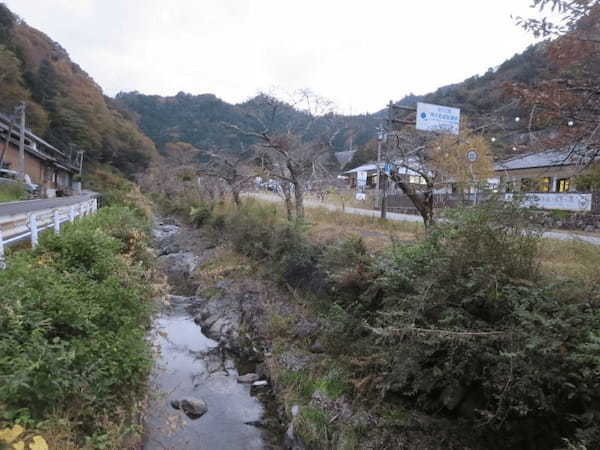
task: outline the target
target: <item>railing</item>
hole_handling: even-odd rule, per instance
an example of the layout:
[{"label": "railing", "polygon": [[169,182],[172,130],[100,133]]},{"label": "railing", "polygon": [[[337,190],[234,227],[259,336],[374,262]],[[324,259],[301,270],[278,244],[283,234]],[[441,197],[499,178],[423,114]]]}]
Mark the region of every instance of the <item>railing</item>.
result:
[{"label": "railing", "polygon": [[53,229],[55,234],[59,235],[62,224],[66,222],[74,222],[77,217],[82,217],[96,212],[98,208],[98,203],[97,198],[92,198],[82,202],[70,205],[34,211],[26,214],[11,215],[0,219],[0,269],[6,268],[5,255],[5,248],[9,246],[29,239],[32,247],[37,247],[39,240],[39,234],[46,230]]}]

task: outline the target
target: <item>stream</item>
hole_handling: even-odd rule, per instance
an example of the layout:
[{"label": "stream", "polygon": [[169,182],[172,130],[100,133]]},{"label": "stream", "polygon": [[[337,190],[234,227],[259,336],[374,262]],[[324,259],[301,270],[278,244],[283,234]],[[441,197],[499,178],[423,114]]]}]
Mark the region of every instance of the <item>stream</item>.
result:
[{"label": "stream", "polygon": [[[202,333],[201,327],[194,322],[194,310],[196,298],[192,296],[170,295],[155,320],[151,338],[156,350],[157,357],[150,381],[151,394],[145,417],[144,449],[153,450],[176,449],[245,450],[282,448],[280,437],[263,425],[270,409],[253,394],[251,385],[240,383],[238,377],[241,371],[248,373],[252,367],[228,354],[217,341],[209,338]],[[168,254],[168,243],[180,233],[185,233],[184,227],[159,221],[155,226],[154,235],[163,259],[173,258],[167,273],[172,290],[179,294],[191,294],[190,288],[177,277],[193,271],[196,261],[189,249],[176,248],[176,253]],[[175,404],[185,399],[198,402],[207,411],[198,417],[191,416],[184,406]]]}]

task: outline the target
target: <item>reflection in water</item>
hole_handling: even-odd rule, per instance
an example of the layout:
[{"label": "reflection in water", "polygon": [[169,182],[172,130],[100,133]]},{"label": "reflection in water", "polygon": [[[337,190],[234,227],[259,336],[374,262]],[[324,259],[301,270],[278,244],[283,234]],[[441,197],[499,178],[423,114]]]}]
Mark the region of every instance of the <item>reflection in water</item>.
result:
[{"label": "reflection in water", "polygon": [[[217,343],[203,335],[200,329],[185,312],[184,305],[180,302],[170,311],[164,312],[156,321],[156,330],[154,341],[160,352],[152,378],[151,385],[157,393],[151,401],[147,413],[144,449],[203,449],[212,450],[261,449],[265,447],[260,430],[244,423],[259,421],[264,413],[263,407],[257,399],[251,396],[249,386],[237,383],[237,371],[233,369],[217,371],[212,376],[208,373],[205,353],[217,347]],[[191,420],[183,412],[173,409],[169,401],[189,396],[203,399],[208,404],[208,412],[197,420]]]}]

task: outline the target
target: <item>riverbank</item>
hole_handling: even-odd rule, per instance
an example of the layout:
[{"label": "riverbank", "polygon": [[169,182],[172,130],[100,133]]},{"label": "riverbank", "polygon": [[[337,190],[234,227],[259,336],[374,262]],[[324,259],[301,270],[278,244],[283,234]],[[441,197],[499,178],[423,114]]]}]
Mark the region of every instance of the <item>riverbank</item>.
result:
[{"label": "riverbank", "polygon": [[205,288],[198,276],[199,271],[213,260],[216,248],[199,231],[171,219],[156,220],[153,235],[158,256],[157,265],[163,274],[167,285],[160,312],[155,319],[152,336],[157,358],[150,382],[150,397],[145,420],[144,448],[148,450],[159,449],[280,449],[283,432],[272,408],[273,400],[264,382],[255,374],[257,362],[248,351],[241,351],[245,344],[238,340],[239,315],[234,306],[236,298],[222,299],[217,308],[223,316],[220,324],[208,329],[201,326],[199,317],[204,310],[207,300],[196,292]]},{"label": "riverbank", "polygon": [[[195,336],[189,343],[192,349],[179,346],[171,325],[163,323],[171,320],[168,315],[160,315],[165,334],[161,347],[168,342],[171,357],[177,353],[174,369],[193,372],[196,391],[181,374],[162,384],[167,393],[159,406],[151,406],[150,411],[159,411],[159,423],[175,426],[168,437],[147,422],[147,448],[155,448],[151,441],[158,441],[167,448],[187,448],[184,440],[201,437],[212,443],[212,448],[284,448],[303,449],[314,448],[363,449],[466,449],[469,438],[452,436],[461,430],[442,417],[437,418],[402,410],[361,395],[369,379],[354,379],[351,364],[339,349],[343,342],[335,342],[330,332],[338,325],[327,306],[298,289],[282,287],[270,274],[270,268],[264,267],[232,250],[230,244],[206,230],[198,230],[183,223],[167,220],[160,224],[156,233],[159,265],[168,274],[172,297],[167,308],[175,312],[177,335]],[[180,382],[188,383],[187,395],[193,394],[207,403],[208,413],[193,421],[169,407],[169,402],[181,396]],[[240,374],[252,382],[245,391],[263,404],[264,411],[257,416],[255,408],[241,405],[253,403],[234,387]],[[246,440],[246,447],[234,442],[252,429],[260,434]],[[225,426],[210,426],[212,414],[218,414]],[[182,361],[181,351],[197,355],[195,361]],[[225,430],[231,440],[230,446],[223,446],[222,435]],[[191,319],[200,327],[190,333]],[[215,395],[215,379],[223,392]],[[176,420],[165,417],[176,413]],[[170,378],[168,373],[159,376]]]}]

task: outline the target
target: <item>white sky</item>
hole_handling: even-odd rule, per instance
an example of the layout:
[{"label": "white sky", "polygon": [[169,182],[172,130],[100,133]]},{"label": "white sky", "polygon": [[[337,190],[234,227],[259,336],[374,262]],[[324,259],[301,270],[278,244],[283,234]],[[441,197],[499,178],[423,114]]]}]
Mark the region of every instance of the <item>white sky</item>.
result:
[{"label": "white sky", "polygon": [[533,42],[533,37],[517,27],[510,15],[531,15],[530,0],[300,0],[4,0],[8,7],[32,26],[43,31],[66,48],[72,59],[91,75],[108,95],[134,90],[148,94],[173,95],[180,91],[196,94],[212,93],[229,102],[240,102],[261,91],[276,87],[290,91],[306,87],[334,101],[341,112],[354,114],[380,110],[391,99],[397,100],[409,92],[424,94],[444,85],[460,81],[498,65]]}]

